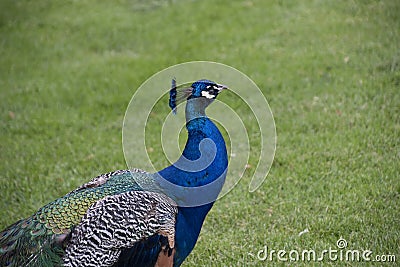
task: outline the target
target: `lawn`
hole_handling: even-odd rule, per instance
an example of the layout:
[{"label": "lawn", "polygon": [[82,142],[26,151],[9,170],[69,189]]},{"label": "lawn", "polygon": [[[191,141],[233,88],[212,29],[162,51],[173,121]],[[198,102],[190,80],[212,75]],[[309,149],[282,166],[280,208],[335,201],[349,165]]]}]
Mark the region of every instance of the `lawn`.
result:
[{"label": "lawn", "polygon": [[[373,259],[378,255],[394,255],[400,261],[400,38],[400,2],[396,0],[378,1],[261,1],[159,1],[155,0],[109,1],[30,1],[0,0],[0,181],[0,229],[30,215],[43,205],[66,193],[99,174],[113,170],[126,168],[121,142],[122,123],[127,106],[136,89],[153,74],[174,64],[196,60],[210,60],[230,65],[245,73],[259,86],[269,103],[275,119],[277,134],[276,156],[268,177],[260,188],[253,193],[247,192],[251,170],[231,192],[217,202],[206,220],[198,243],[184,266],[240,266],[291,265],[309,266],[307,262],[283,262],[276,259],[260,261],[256,254],[267,245],[268,249],[291,251],[337,249],[336,243],[339,238],[345,239],[352,250],[371,250]],[[350,266],[357,263],[330,259],[325,257],[326,265]],[[158,138],[151,139],[157,156]],[[228,93],[218,99],[231,101]],[[255,128],[249,127],[250,136]]]}]

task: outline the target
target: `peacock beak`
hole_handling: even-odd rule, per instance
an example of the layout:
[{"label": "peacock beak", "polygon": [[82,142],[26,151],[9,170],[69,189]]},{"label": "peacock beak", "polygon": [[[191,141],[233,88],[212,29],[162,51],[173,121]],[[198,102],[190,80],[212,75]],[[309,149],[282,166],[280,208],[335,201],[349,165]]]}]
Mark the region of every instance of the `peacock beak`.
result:
[{"label": "peacock beak", "polygon": [[226,85],[218,84],[217,83],[217,87],[216,90],[217,88],[220,93],[222,90],[228,89],[228,87]]}]

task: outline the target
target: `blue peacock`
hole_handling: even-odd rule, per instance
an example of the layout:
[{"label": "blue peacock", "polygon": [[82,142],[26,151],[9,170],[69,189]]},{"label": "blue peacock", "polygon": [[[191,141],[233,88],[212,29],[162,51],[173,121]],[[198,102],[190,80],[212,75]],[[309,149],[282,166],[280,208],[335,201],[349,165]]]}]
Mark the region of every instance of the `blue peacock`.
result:
[{"label": "blue peacock", "polygon": [[193,249],[207,214],[212,207],[224,183],[228,164],[228,160],[225,142],[218,128],[206,115],[205,110],[226,86],[207,80],[200,80],[190,84],[177,86],[173,79],[169,102],[169,105],[174,112],[179,104],[186,101],[186,126],[188,133],[188,138],[181,156],[174,164],[156,173],[149,173],[139,169],[119,170],[98,176],[62,197],[44,206],[30,217],[17,222],[0,232],[0,266],[180,266]]}]

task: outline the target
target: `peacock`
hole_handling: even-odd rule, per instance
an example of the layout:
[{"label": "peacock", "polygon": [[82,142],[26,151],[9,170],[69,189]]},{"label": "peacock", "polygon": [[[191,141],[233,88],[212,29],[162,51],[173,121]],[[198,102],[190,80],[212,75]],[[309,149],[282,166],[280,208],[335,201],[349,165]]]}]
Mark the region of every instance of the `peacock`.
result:
[{"label": "peacock", "polygon": [[155,173],[150,173],[139,169],[119,170],[100,175],[60,198],[44,206],[28,218],[20,220],[0,232],[0,266],[160,266],[180,266],[193,249],[196,243],[206,216],[212,207],[224,183],[228,165],[228,157],[224,139],[217,127],[206,115],[205,110],[226,86],[204,79],[191,83],[177,86],[174,78],[169,94],[169,107],[175,112],[179,104],[186,101],[185,115],[188,137],[182,154],[175,163]]}]

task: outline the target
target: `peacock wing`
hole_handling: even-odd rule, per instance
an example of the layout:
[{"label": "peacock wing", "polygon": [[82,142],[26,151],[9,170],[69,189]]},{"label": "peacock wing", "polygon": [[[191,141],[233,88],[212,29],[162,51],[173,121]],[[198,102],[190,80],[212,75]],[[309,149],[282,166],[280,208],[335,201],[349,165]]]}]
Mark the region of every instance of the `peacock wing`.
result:
[{"label": "peacock wing", "polygon": [[98,201],[89,208],[81,221],[74,229],[64,257],[64,266],[113,266],[118,260],[123,250],[134,246],[138,243],[144,243],[155,236],[160,236],[168,242],[159,244],[162,251],[160,257],[165,256],[165,260],[169,257],[172,265],[173,256],[171,255],[174,248],[175,238],[175,223],[177,211],[176,203],[165,195],[153,192],[137,191],[130,191],[116,195],[108,196]]},{"label": "peacock wing", "polygon": [[71,231],[81,220],[91,205],[109,195],[114,195],[129,191],[142,190],[137,182],[140,178],[141,183],[147,183],[152,185],[152,178],[151,174],[138,169],[132,170],[120,170],[104,174],[96,177],[89,182],[72,191],[66,195],[44,206],[29,218],[17,222],[0,232],[0,266],[52,266],[59,265],[62,256],[64,252],[64,246],[69,240]]}]

